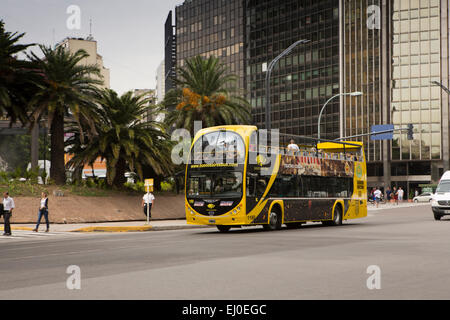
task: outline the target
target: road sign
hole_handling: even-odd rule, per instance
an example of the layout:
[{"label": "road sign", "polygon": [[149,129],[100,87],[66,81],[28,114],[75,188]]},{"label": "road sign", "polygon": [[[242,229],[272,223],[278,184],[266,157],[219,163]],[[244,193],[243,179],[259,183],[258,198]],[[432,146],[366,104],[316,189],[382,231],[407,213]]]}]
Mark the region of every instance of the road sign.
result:
[{"label": "road sign", "polygon": [[153,191],[154,179],[145,179],[144,184],[146,191],[147,192],[151,192]]},{"label": "road sign", "polygon": [[[393,124],[389,124],[387,125],[375,125],[371,126],[371,132],[370,139],[373,140],[392,140],[393,138],[393,134],[394,126]],[[384,133],[376,134],[376,133],[378,132],[382,132]],[[388,130],[392,130],[392,132],[387,132],[385,131],[390,131]]]}]

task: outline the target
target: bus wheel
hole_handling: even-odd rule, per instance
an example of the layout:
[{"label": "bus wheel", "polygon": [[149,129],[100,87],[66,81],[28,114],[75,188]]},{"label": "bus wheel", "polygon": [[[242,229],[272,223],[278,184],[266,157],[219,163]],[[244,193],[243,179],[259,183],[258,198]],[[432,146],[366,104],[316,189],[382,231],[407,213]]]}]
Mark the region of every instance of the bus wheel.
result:
[{"label": "bus wheel", "polygon": [[332,225],[336,226],[338,225],[342,225],[342,210],[340,205],[336,205],[334,211],[334,218],[332,222]]},{"label": "bus wheel", "polygon": [[271,231],[276,230],[280,230],[281,228],[281,214],[276,210],[272,210],[270,213],[270,215],[269,224],[263,225],[264,229],[267,230]]},{"label": "bus wheel", "polygon": [[231,228],[231,226],[223,225],[217,225],[218,230],[222,233],[224,233],[228,232]]}]

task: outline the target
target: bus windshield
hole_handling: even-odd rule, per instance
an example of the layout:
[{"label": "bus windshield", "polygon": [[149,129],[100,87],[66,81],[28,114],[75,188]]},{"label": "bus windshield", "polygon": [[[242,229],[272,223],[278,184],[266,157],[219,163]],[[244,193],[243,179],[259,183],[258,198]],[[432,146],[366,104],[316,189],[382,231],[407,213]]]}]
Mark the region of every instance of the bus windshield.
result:
[{"label": "bus windshield", "polygon": [[200,173],[191,173],[188,179],[187,197],[218,197],[229,198],[242,197],[242,172],[231,171],[233,172]]},{"label": "bus windshield", "polygon": [[214,132],[208,133],[200,137],[193,145],[191,158],[197,163],[234,163],[243,164],[245,160],[245,146],[242,138],[237,133],[228,131],[216,131]]}]

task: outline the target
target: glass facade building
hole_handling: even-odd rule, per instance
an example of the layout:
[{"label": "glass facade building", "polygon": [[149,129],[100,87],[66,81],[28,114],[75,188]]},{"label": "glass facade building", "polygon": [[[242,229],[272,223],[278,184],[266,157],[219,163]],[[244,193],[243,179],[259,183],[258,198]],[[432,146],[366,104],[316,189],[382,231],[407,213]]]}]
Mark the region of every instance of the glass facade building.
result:
[{"label": "glass facade building", "polygon": [[[249,0],[246,6],[246,60],[247,98],[251,104],[254,125],[265,128],[265,70],[268,64],[285,49],[298,40],[307,38],[311,42],[299,46],[275,65],[271,78],[271,98],[272,128],[279,128],[281,133],[312,136],[317,135],[317,122],[321,107],[330,97],[339,92],[339,0],[316,1],[260,0]],[[337,138],[339,134],[339,99],[332,101],[327,107],[321,120],[322,138]]]},{"label": "glass facade building", "polygon": [[450,146],[449,95],[431,82],[436,81],[449,87],[449,0],[250,0],[242,1],[194,0],[185,2],[176,9],[177,65],[182,66],[186,58],[199,54],[206,57],[213,55],[220,57],[232,71],[240,76],[240,85],[252,107],[253,124],[264,129],[266,118],[266,97],[265,80],[267,68],[270,62],[292,44],[301,39],[309,39],[309,43],[300,45],[278,62],[272,71],[270,96],[272,128],[277,128],[285,134],[317,136],[318,117],[323,104],[333,95],[359,91],[364,94],[358,97],[342,96],[330,101],[321,119],[321,137],[330,139],[368,133],[373,125],[394,124],[396,129],[414,125],[414,140],[408,140],[406,132],[395,132],[393,141],[372,141],[369,136],[355,139],[364,141],[368,164],[369,186],[380,186],[394,183],[410,190],[422,183],[436,182],[444,170],[449,170]]},{"label": "glass facade building", "polygon": [[182,67],[187,59],[199,55],[206,58],[213,56],[219,57],[221,61],[226,67],[229,73],[234,74],[238,76],[238,84],[229,84],[243,90],[244,88],[244,72],[245,68],[244,59],[244,12],[243,8],[244,2],[239,0],[187,0],[181,5],[176,7],[176,37],[177,67]]}]

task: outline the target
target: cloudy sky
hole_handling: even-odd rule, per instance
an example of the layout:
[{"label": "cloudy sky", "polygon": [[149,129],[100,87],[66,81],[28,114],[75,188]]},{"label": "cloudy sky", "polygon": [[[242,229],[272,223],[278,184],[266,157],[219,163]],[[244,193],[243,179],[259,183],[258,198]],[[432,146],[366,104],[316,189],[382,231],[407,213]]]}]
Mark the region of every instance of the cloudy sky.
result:
[{"label": "cloudy sky", "polygon": [[[67,37],[85,37],[89,35],[90,25],[89,21],[92,20],[92,33],[94,38],[98,43],[98,53],[103,56],[105,67],[110,68],[111,88],[121,93],[135,88],[155,88],[156,84],[155,80],[157,67],[164,58],[164,23],[170,10],[174,10],[176,5],[182,4],[183,0],[69,0],[1,0],[0,19],[5,20],[6,31],[17,31],[26,33],[22,41],[24,43],[35,43],[51,45]],[[78,6],[80,10],[80,29],[68,29],[67,24],[68,19],[74,27],[73,13],[67,13],[68,8],[73,5]],[[34,48],[37,53],[40,49]]]}]

